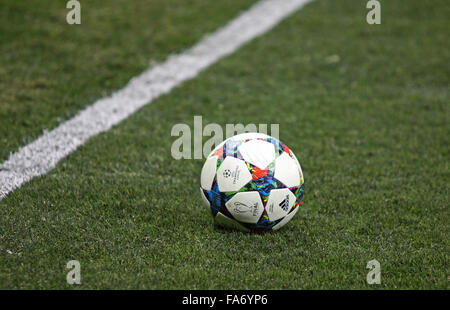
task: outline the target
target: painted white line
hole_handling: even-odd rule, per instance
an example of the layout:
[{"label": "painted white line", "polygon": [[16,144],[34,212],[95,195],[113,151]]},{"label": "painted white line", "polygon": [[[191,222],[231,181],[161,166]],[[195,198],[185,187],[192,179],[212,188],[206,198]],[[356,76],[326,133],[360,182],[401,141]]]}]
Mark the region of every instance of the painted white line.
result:
[{"label": "painted white line", "polygon": [[55,167],[58,162],[83,144],[90,138],[109,129],[134,113],[139,109],[170,90],[184,81],[194,78],[200,72],[220,59],[232,53],[247,42],[271,29],[286,17],[302,7],[312,0],[264,0],[257,3],[214,33],[206,36],[198,43],[181,54],[169,57],[164,63],[152,67],[133,79],[122,89],[116,92],[109,97],[98,100],[92,105],[79,112],[75,117],[61,124],[56,128],[43,134],[40,138],[21,148],[0,166],[0,199],[32,178],[46,173]]}]

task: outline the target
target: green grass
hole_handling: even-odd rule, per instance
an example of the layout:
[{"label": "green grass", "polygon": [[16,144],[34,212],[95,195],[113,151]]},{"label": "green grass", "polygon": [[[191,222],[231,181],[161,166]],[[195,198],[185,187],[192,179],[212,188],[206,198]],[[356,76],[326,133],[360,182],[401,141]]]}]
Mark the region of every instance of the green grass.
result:
[{"label": "green grass", "polygon": [[5,0],[0,2],[0,161],[7,159],[10,153],[40,136],[43,130],[53,128],[63,121],[71,117],[82,108],[124,86],[131,78],[146,69],[150,63],[162,61],[170,54],[176,53],[193,45],[205,34],[213,31],[240,12],[248,8],[256,0],[223,0],[211,2],[206,0],[132,0],[108,0],[107,4],[102,0],[81,1],[81,25],[67,25],[66,15],[69,11],[66,7],[67,0],[31,0],[25,1]]},{"label": "green grass", "polygon": [[[110,131],[94,138],[59,164],[50,174],[33,180],[0,202],[0,288],[73,288],[66,283],[66,263],[75,258],[82,263],[82,288],[237,289],[364,289],[371,288],[394,289],[449,289],[449,146],[449,52],[447,47],[449,6],[445,1],[382,1],[382,25],[366,25],[364,1],[322,1],[313,2],[277,27],[140,111]],[[173,160],[170,154],[172,125],[182,122],[193,126],[193,115],[203,115],[203,123],[280,123],[280,137],[296,154],[302,164],[306,185],[304,203],[294,219],[278,232],[262,235],[226,231],[216,227],[202,205],[198,192],[200,170],[203,163],[199,160]],[[104,77],[95,82],[83,73],[77,73],[92,90],[80,94],[72,89],[80,104],[88,104],[107,87]],[[373,258],[381,262],[382,282],[378,287],[366,284],[367,262]],[[107,71],[122,76],[114,86],[139,69],[126,61]],[[59,94],[55,93],[47,104],[56,106]],[[68,73],[47,76],[54,82]],[[103,48],[91,46],[93,53],[103,53]],[[148,54],[138,54],[143,64]],[[141,45],[146,40],[134,37]],[[29,132],[18,124],[16,129]],[[11,150],[17,141],[6,146]],[[139,27],[131,20],[130,27]]]}]

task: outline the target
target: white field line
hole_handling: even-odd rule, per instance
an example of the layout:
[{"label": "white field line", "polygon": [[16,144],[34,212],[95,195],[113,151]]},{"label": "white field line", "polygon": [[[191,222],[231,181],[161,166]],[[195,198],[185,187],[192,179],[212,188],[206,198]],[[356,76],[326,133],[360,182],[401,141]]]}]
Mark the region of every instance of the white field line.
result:
[{"label": "white field line", "polygon": [[102,98],[78,113],[75,117],[60,124],[57,128],[44,133],[41,137],[10,155],[9,159],[0,165],[0,199],[32,178],[46,173],[55,167],[58,162],[83,144],[90,138],[109,129],[134,113],[140,108],[156,99],[184,81],[194,78],[200,72],[220,59],[232,53],[247,42],[271,29],[286,17],[302,7],[312,0],[264,0],[257,3],[214,33],[206,36],[198,43],[179,55],[170,56],[164,63],[151,67],[138,76],[133,78],[125,87],[114,93],[110,97]]}]

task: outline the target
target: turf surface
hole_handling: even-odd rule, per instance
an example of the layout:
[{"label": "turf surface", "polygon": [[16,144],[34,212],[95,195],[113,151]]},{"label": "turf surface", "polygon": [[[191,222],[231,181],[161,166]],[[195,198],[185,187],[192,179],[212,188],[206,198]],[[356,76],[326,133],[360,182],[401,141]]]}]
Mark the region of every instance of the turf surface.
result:
[{"label": "turf surface", "polygon": [[67,25],[66,20],[66,0],[31,0],[25,1],[5,0],[0,2],[0,161],[5,160],[11,152],[41,136],[43,130],[53,128],[63,121],[71,117],[82,108],[122,87],[134,76],[142,72],[152,62],[162,61],[170,54],[177,53],[193,45],[206,33],[214,31],[241,11],[246,9],[256,0],[222,0],[213,2],[205,0],[132,0],[108,0],[108,4],[101,0],[81,1],[81,16],[82,20],[80,25]]},{"label": "turf surface", "polygon": [[[372,26],[365,23],[365,3],[358,1],[319,1],[310,4],[274,29],[140,111],[110,131],[92,139],[47,175],[33,180],[0,202],[0,288],[71,288],[66,282],[66,263],[74,258],[81,262],[83,284],[77,288],[165,288],[216,289],[391,288],[449,289],[449,139],[449,52],[447,46],[449,5],[444,1],[382,1],[382,25]],[[203,115],[203,123],[280,123],[280,137],[296,154],[302,165],[306,183],[304,203],[294,219],[279,232],[262,235],[231,232],[217,228],[201,204],[198,191],[201,160],[173,160],[170,155],[172,126],[179,122],[193,125],[193,115]],[[367,262],[373,259],[380,261],[382,272],[381,285],[369,286],[366,282]],[[93,86],[96,90],[77,98],[86,104],[106,86],[103,79]],[[122,75],[124,67],[108,69]],[[139,54],[143,64],[146,54]]]}]

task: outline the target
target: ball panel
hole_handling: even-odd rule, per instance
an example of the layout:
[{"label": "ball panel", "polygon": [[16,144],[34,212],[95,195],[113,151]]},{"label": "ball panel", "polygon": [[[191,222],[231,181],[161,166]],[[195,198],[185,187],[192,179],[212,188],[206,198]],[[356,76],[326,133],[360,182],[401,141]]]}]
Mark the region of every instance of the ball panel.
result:
[{"label": "ball panel", "polygon": [[266,204],[265,209],[270,221],[274,221],[279,219],[285,217],[291,209],[294,204],[296,198],[294,194],[287,188],[281,189],[272,189],[270,193],[269,198]]},{"label": "ball panel", "polygon": [[220,192],[230,192],[237,191],[247,184],[252,178],[250,173],[244,161],[233,157],[226,157],[222,163],[217,171],[217,181],[219,188]]},{"label": "ball panel", "polygon": [[269,164],[275,159],[275,150],[274,145],[268,142],[261,140],[251,140],[245,143],[244,143],[237,148],[245,161],[261,169],[266,169]]},{"label": "ball panel", "polygon": [[277,230],[279,229],[289,222],[297,212],[299,209],[300,208],[296,208],[285,217],[277,224],[274,226],[273,226],[272,230]]},{"label": "ball panel", "polygon": [[201,172],[201,187],[206,190],[211,190],[211,188],[216,172],[216,168],[218,156],[212,156],[206,160]]},{"label": "ball panel", "polygon": [[303,184],[304,182],[303,174],[301,166],[297,158],[294,153],[290,151],[289,153],[296,163],[296,165],[297,165],[300,172],[300,184]]},{"label": "ball panel", "polygon": [[225,204],[228,210],[236,220],[241,222],[248,223],[257,223],[261,216],[264,210],[264,207],[260,197],[259,193],[254,191],[248,192],[240,192],[236,194]]},{"label": "ball panel", "polygon": [[300,172],[297,165],[294,160],[290,156],[290,155],[284,152],[276,159],[275,164],[275,170],[274,177],[280,181],[288,187],[294,187],[300,185]]}]

